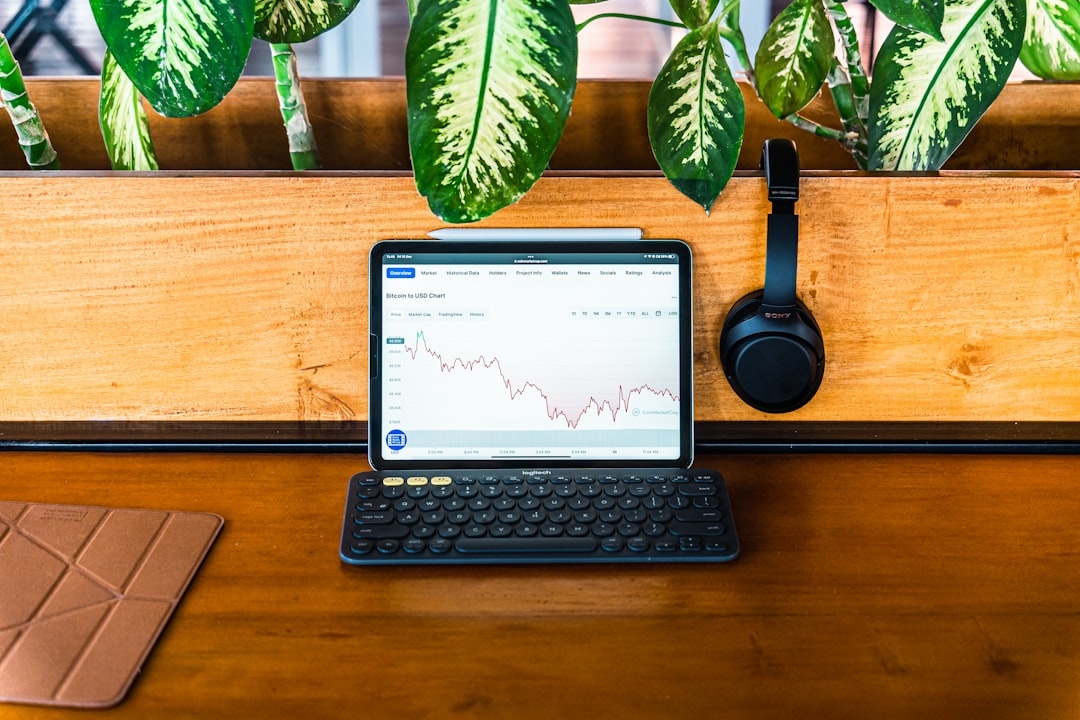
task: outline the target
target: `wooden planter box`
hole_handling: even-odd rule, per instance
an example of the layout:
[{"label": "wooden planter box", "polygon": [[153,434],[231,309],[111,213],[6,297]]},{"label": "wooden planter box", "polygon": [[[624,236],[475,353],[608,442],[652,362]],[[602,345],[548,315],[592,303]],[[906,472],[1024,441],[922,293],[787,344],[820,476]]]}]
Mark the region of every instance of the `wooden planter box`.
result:
[{"label": "wooden planter box", "polygon": [[[580,225],[641,227],[648,236],[688,240],[695,254],[696,400],[700,437],[719,446],[765,440],[779,444],[950,440],[1080,443],[1080,93],[1080,87],[1011,87],[953,162],[963,168],[982,162],[994,169],[901,176],[843,171],[846,154],[765,117],[748,137],[742,167],[708,217],[654,171],[642,134],[611,130],[644,121],[643,83],[601,82],[582,85],[568,133],[550,172],[523,201],[482,223],[491,227]],[[153,131],[164,173],[107,173],[96,127],[80,129],[76,119],[93,118],[97,82],[34,81],[30,88],[68,171],[45,174],[0,171],[2,244],[0,440],[83,439],[363,440],[366,400],[366,257],[370,244],[387,237],[421,237],[442,224],[430,214],[408,175],[402,84],[396,81],[322,81],[304,86],[329,171],[306,174],[270,170],[288,165],[269,80],[244,81],[219,108],[190,121],[154,118]],[[755,166],[762,139],[782,134],[797,138],[803,160],[799,294],[812,307],[825,335],[828,363],[823,388],[807,407],[785,416],[765,416],[738,402],[721,373],[716,349],[721,321],[734,299],[762,284],[767,198]],[[0,167],[18,168],[13,136],[0,138]],[[1029,122],[1019,109],[1023,101],[1047,98]],[[225,172],[238,157],[256,172]]]}]

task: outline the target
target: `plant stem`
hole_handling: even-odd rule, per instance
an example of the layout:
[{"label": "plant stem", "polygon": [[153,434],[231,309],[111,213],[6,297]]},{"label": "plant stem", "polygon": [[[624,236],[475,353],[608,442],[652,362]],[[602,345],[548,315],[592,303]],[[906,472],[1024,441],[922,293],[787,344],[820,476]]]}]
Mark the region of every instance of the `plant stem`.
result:
[{"label": "plant stem", "polygon": [[852,153],[855,160],[860,169],[866,169],[867,159],[866,126],[859,117],[855,109],[855,103],[849,77],[839,62],[835,60],[828,77],[828,82],[831,95],[845,131],[845,139],[841,141]]},{"label": "plant stem", "polygon": [[683,23],[645,16],[622,13],[601,13],[594,16],[587,18],[576,26],[579,33],[587,26],[597,19],[606,18],[618,18],[652,23],[680,29],[685,29],[686,27]]},{"label": "plant stem", "polygon": [[289,43],[271,43],[271,51],[279,103],[288,138],[290,154],[294,170],[308,170],[322,168],[312,126],[308,118],[306,107],[301,88],[295,52]]},{"label": "plant stem", "polygon": [[824,0],[825,6],[837,30],[840,40],[848,79],[853,100],[853,107],[864,134],[869,117],[869,81],[863,65],[857,35],[843,3],[838,0]]},{"label": "plant stem", "polygon": [[810,132],[820,137],[836,141],[848,148],[854,154],[859,150],[865,157],[866,151],[865,141],[859,142],[851,140],[845,132],[824,126],[797,114],[793,114],[784,118],[784,120],[805,131]]},{"label": "plant stem", "polygon": [[728,41],[735,52],[737,60],[742,67],[748,83],[752,86],[759,97],[753,65],[748,53],[745,37],[741,29],[740,20],[740,0],[727,0],[726,4],[720,9],[717,15],[719,19],[718,27],[721,37]]},{"label": "plant stem", "polygon": [[45,169],[52,170],[60,169],[59,161],[38,113],[29,97],[18,62],[14,58],[6,38],[0,32],[0,103],[4,106],[12,120],[24,155],[30,168],[37,170]]}]

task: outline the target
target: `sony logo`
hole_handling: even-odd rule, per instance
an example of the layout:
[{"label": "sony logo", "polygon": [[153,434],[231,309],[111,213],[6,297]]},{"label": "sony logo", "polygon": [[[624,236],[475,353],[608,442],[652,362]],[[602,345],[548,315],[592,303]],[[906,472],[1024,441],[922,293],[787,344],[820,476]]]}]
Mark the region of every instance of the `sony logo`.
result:
[{"label": "sony logo", "polygon": [[773,319],[787,319],[793,316],[791,312],[781,313],[769,312],[765,312],[764,315],[766,318]]}]

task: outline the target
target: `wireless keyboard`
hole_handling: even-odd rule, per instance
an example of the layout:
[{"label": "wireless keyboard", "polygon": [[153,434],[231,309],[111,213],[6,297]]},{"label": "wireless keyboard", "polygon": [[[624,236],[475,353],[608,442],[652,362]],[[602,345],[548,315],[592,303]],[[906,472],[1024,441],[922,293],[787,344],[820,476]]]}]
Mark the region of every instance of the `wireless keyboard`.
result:
[{"label": "wireless keyboard", "polygon": [[340,550],[341,560],[353,564],[584,562],[721,562],[733,560],[740,550],[723,476],[710,470],[630,471],[622,469],[563,472],[543,470],[408,473],[374,472],[359,473],[350,479]]}]

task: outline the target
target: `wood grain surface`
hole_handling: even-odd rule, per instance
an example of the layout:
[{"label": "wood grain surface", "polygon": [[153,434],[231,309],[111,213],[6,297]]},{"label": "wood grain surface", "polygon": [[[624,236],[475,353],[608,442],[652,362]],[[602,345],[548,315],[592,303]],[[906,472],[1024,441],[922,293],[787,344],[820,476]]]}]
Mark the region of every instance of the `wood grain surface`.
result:
[{"label": "wood grain surface", "polygon": [[[288,170],[291,165],[272,78],[243,78],[216,108],[193,118],[166,118],[148,110],[151,134],[162,170]],[[950,169],[993,170],[1080,170],[1080,83],[1049,83],[1027,82],[1009,84],[946,166]],[[351,80],[304,78],[303,90],[325,169],[410,171],[404,81],[400,78]],[[570,117],[550,166],[554,170],[657,170],[647,137],[646,116],[650,82],[623,80],[585,80],[578,84]],[[26,85],[66,170],[108,170],[109,166],[97,121],[99,82],[96,78],[29,78]],[[744,171],[758,168],[762,142],[769,137],[790,137],[798,142],[803,169],[855,170],[853,160],[837,143],[816,137],[772,116],[747,85],[742,86],[746,110],[746,133],[738,167]],[[0,170],[26,169],[12,126],[0,122]],[[833,107],[826,98],[819,97],[803,113],[821,124],[838,127]]]},{"label": "wood grain surface", "polygon": [[[709,457],[703,462],[725,473],[744,554],[730,565],[359,568],[340,564],[337,549],[347,478],[367,465],[364,456],[0,453],[0,499],[214,512],[225,516],[225,527],[125,702],[102,717],[419,718],[823,718],[1075,718],[1080,710],[1080,616],[1075,612],[1080,591],[1078,457],[835,455]],[[76,713],[5,704],[0,711],[5,720],[76,717]]]},{"label": "wood grain surface", "polygon": [[[2,346],[0,421],[363,420],[366,416],[366,257],[371,244],[386,237],[420,237],[439,226],[407,177],[365,173],[283,174],[32,174],[0,175],[0,226],[6,228],[0,255],[0,335]],[[828,359],[823,388],[811,403],[795,413],[767,418],[740,403],[728,386],[716,357],[720,325],[733,301],[763,284],[767,198],[760,174],[741,174],[732,180],[709,217],[656,176],[545,176],[525,199],[483,223],[488,226],[640,226],[648,237],[681,237],[694,251],[696,416],[698,420],[901,421],[1074,421],[1080,419],[1080,375],[1075,370],[1080,341],[1080,173],[944,173],[936,177],[807,172],[802,183],[799,293],[822,325]]]}]

